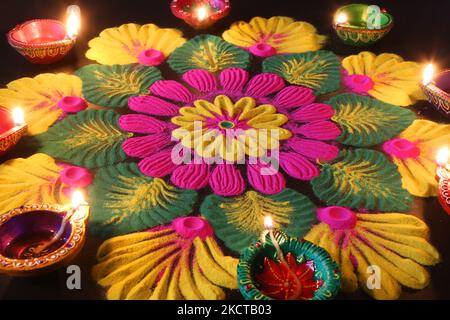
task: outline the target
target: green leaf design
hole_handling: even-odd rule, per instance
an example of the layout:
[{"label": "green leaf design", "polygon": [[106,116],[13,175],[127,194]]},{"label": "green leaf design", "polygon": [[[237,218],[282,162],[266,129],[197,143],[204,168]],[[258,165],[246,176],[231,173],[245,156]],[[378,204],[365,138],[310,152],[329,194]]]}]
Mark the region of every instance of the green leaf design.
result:
[{"label": "green leaf design", "polygon": [[117,65],[108,65],[90,64],[76,71],[76,74],[83,80],[83,95],[88,101],[97,105],[107,107],[126,107],[128,100],[131,96],[143,95],[148,94],[148,88],[155,82],[162,79],[161,71],[154,67],[144,66],[139,64]]},{"label": "green leaf design", "polygon": [[173,70],[181,74],[193,69],[205,69],[211,72],[218,72],[226,68],[242,68],[247,69],[250,64],[251,55],[247,52],[223,40],[219,37],[211,35],[200,35],[195,37],[174,51],[168,59],[168,63]]},{"label": "green leaf design", "polygon": [[136,163],[121,163],[116,165],[103,168],[98,171],[92,184],[89,188],[89,193],[92,210],[89,222],[90,227],[93,232],[104,237],[109,237],[143,230],[168,223],[177,217],[184,216],[191,213],[197,197],[197,191],[191,190],[179,189],[166,183],[161,179],[148,177],[142,174]]},{"label": "green leaf design", "polygon": [[340,62],[337,56],[333,52],[322,50],[296,54],[278,55],[265,59],[263,63],[263,72],[275,73],[281,76],[288,82],[292,84],[307,87],[312,89],[318,94],[323,94],[335,91],[340,88]]},{"label": "green leaf design", "polygon": [[412,201],[412,197],[402,186],[401,177],[396,166],[387,159],[381,152],[365,149],[357,149],[355,150],[343,150],[337,159],[330,163],[324,163],[322,167],[322,171],[320,176],[312,180],[312,186],[315,193],[318,197],[329,205],[335,205],[348,207],[358,209],[364,209],[395,212],[408,210]]},{"label": "green leaf design", "polygon": [[342,134],[337,140],[342,143],[353,146],[362,147],[373,146],[384,142],[395,137],[411,125],[415,118],[415,113],[407,109],[385,103],[369,97],[352,94],[342,94],[336,96],[325,102],[333,107],[335,111],[335,115],[332,119],[339,124],[342,130]]},{"label": "green leaf design", "polygon": [[285,189],[281,193],[271,196],[263,195],[254,191],[248,191],[242,196],[231,198],[214,195],[207,196],[201,207],[201,213],[213,226],[216,234],[225,244],[229,248],[235,251],[239,252],[249,246],[260,237],[264,229],[263,222],[265,216],[272,216],[275,227],[280,228],[290,236],[301,237],[307,233],[316,221],[316,209],[313,203],[305,196],[291,189]]},{"label": "green leaf design", "polygon": [[119,113],[109,110],[86,110],[68,117],[53,126],[47,132],[35,137],[40,147],[39,151],[50,155],[60,160],[73,164],[89,168],[95,168],[120,162],[126,159],[126,156],[122,150],[121,146],[123,141],[127,138],[132,136],[132,134],[121,131],[118,126]]}]

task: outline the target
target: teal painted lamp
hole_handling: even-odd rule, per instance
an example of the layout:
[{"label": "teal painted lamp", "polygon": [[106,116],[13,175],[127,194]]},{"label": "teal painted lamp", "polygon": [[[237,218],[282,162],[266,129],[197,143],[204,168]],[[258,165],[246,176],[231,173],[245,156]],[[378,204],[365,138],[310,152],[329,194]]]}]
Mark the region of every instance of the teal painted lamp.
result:
[{"label": "teal painted lamp", "polygon": [[389,13],[380,10],[379,6],[363,4],[351,4],[339,8],[335,13],[333,26],[339,38],[346,44],[354,46],[367,46],[376,42],[389,33],[393,26],[393,18]]},{"label": "teal painted lamp", "polygon": [[299,241],[272,227],[272,218],[266,217],[265,222],[266,230],[258,241],[244,251],[240,258],[238,266],[238,281],[239,289],[244,298],[248,300],[325,300],[334,298],[340,289],[340,273],[337,265],[325,250],[307,241]]}]

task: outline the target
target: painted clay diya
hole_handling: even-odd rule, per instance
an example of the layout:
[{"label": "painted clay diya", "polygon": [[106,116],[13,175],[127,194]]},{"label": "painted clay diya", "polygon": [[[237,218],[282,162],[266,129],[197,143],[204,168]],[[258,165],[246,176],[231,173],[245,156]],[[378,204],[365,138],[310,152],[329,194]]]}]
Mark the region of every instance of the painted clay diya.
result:
[{"label": "painted clay diya", "polygon": [[14,48],[28,60],[33,63],[40,64],[49,64],[60,60],[66,56],[73,47],[76,41],[75,37],[71,38],[66,35],[66,28],[65,24],[57,20],[41,19],[36,19],[24,23],[17,26],[7,33],[7,38],[10,45]]},{"label": "painted clay diya", "polygon": [[75,258],[84,245],[86,234],[86,223],[89,213],[89,207],[83,206],[78,208],[63,230],[61,237],[39,253],[34,253],[37,247],[49,242],[60,228],[67,210],[57,205],[43,205],[35,204],[15,209],[8,213],[0,216],[0,272],[13,276],[35,276],[55,270],[67,264]]},{"label": "painted clay diya", "polygon": [[171,4],[171,11],[176,17],[181,19],[191,26],[196,29],[204,29],[209,27],[219,20],[227,16],[231,8],[230,0],[173,0]]},{"label": "painted clay diya", "polygon": [[13,118],[9,110],[4,108],[0,107],[0,156],[4,155],[8,151],[17,144],[22,137],[26,134],[27,130],[27,124],[15,125],[13,119]]},{"label": "painted clay diya", "polygon": [[[307,241],[300,241],[290,237],[278,230],[274,230],[274,237],[278,243],[283,253],[289,269],[278,260],[276,249],[268,235],[264,238],[264,242],[258,241],[242,253],[238,266],[238,278],[239,290],[246,300],[282,300],[286,299],[311,300],[321,300],[332,299],[338,293],[340,286],[340,273],[337,265],[325,250]],[[296,297],[291,296],[293,292],[297,292]],[[293,278],[295,273],[297,280]]]},{"label": "painted clay diya", "polygon": [[346,44],[354,46],[368,46],[378,41],[390,32],[393,26],[393,18],[390,14],[381,11],[374,14],[379,15],[379,26],[376,28],[368,28],[368,13],[371,7],[365,4],[352,4],[341,7],[336,11],[333,26],[339,38]]},{"label": "painted clay diya", "polygon": [[448,168],[441,166],[440,165],[437,169],[437,177],[438,185],[439,201],[441,205],[446,212],[446,213],[450,215],[450,171]]},{"label": "painted clay diya", "polygon": [[448,117],[450,117],[450,70],[446,70],[436,75],[435,80],[426,85],[421,82],[421,87],[428,99],[430,103],[434,105],[437,110]]}]

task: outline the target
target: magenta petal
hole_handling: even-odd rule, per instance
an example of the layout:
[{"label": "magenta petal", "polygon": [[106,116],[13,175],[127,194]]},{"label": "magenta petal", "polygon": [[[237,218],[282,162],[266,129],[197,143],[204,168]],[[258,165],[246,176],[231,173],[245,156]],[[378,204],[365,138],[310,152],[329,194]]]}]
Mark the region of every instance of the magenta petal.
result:
[{"label": "magenta petal", "polygon": [[223,89],[230,92],[242,92],[244,87],[248,81],[249,77],[249,74],[247,70],[236,68],[229,68],[222,71],[220,75],[220,83]]},{"label": "magenta petal", "polygon": [[209,182],[210,170],[209,165],[203,163],[201,164],[189,164],[180,166],[173,171],[171,178],[171,180],[174,185],[180,188],[187,189],[192,189],[197,190],[202,188],[206,186]]},{"label": "magenta petal", "polygon": [[319,140],[334,140],[341,135],[341,131],[338,126],[334,123],[330,121],[315,121],[299,126],[295,128],[289,128],[292,132],[296,134],[300,134],[308,138]]},{"label": "magenta petal", "polygon": [[124,115],[120,116],[119,121],[119,126],[122,130],[130,132],[146,134],[153,133],[160,133],[167,129],[171,128],[171,125],[169,123],[158,120],[149,116],[137,114],[130,114],[128,115]]},{"label": "magenta petal", "polygon": [[[265,194],[276,194],[282,191],[285,187],[285,180],[283,176],[279,171],[275,169],[269,164],[257,163],[259,164],[247,164],[247,177],[249,182],[255,190]],[[271,173],[273,174],[266,174]]]},{"label": "magenta petal", "polygon": [[246,94],[252,97],[259,98],[265,97],[280,90],[284,88],[285,84],[283,78],[275,74],[269,73],[264,73],[254,76],[250,81],[247,88]]},{"label": "magenta petal", "polygon": [[286,146],[312,160],[329,161],[334,160],[338,156],[339,152],[338,147],[319,141],[310,140],[294,137],[289,140],[286,144]]},{"label": "magenta petal", "polygon": [[304,157],[294,152],[280,152],[280,165],[287,174],[292,177],[301,180],[305,180],[307,181],[312,179],[320,174],[320,172],[316,165],[312,163]]},{"label": "magenta petal", "polygon": [[154,83],[150,88],[152,94],[178,102],[189,103],[193,100],[193,96],[190,91],[181,84],[176,81],[172,80],[159,80]]},{"label": "magenta petal", "polygon": [[177,166],[172,160],[171,155],[173,150],[169,149],[164,150],[149,156],[140,161],[138,166],[139,166],[141,172],[145,175],[152,177],[156,177],[161,178],[166,176],[174,171]]},{"label": "magenta petal", "polygon": [[124,141],[122,145],[122,148],[125,154],[131,157],[144,158],[150,156],[154,153],[159,151],[162,148],[170,144],[171,142],[171,135],[167,133],[162,133],[140,137],[136,137],[130,138]]},{"label": "magenta petal", "polygon": [[232,164],[219,164],[213,171],[209,182],[211,187],[215,194],[223,196],[235,196],[240,194],[244,192],[245,188],[245,183],[243,178],[239,170]]},{"label": "magenta petal", "polygon": [[207,70],[203,70],[197,69],[199,70],[191,70],[185,73],[182,77],[184,81],[194,88],[200,92],[204,93],[208,93],[217,90],[217,82],[215,76]]},{"label": "magenta petal", "polygon": [[330,106],[326,104],[320,103],[313,103],[301,108],[290,115],[291,119],[301,122],[309,122],[323,120],[327,120],[331,118],[335,113],[334,109]]},{"label": "magenta petal", "polygon": [[274,100],[274,105],[280,108],[290,109],[291,108],[309,105],[314,102],[316,98],[313,93],[313,90],[308,88],[297,86],[288,86],[279,92],[276,96]]},{"label": "magenta petal", "polygon": [[159,98],[154,96],[137,96],[135,97],[131,97],[128,101],[128,105],[130,109],[137,112],[144,113],[151,115],[160,116],[174,116],[178,114],[179,109],[177,106]]}]

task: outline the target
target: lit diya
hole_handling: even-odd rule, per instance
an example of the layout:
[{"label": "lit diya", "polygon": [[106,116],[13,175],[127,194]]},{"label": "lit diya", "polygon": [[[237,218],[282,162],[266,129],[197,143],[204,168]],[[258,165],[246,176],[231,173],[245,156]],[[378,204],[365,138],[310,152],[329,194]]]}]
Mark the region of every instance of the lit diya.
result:
[{"label": "lit diya", "polygon": [[438,182],[438,186],[439,200],[441,205],[446,212],[450,215],[450,165],[448,164],[449,154],[449,150],[446,146],[438,152],[437,157],[437,173],[436,177]]},{"label": "lit diya", "polygon": [[204,29],[209,27],[219,20],[225,17],[229,13],[231,6],[229,0],[172,0],[171,7],[172,13],[178,18],[183,20],[195,29]]},{"label": "lit diya", "polygon": [[429,64],[424,71],[423,80],[421,84],[421,87],[428,99],[430,103],[434,105],[436,109],[448,117],[450,117],[450,70],[446,70],[441,72],[434,76],[434,68],[432,64]]},{"label": "lit diya", "polygon": [[238,266],[238,283],[241,294],[248,300],[322,300],[334,298],[340,289],[340,275],[338,267],[325,250],[307,241],[298,241],[277,230],[273,229],[272,218],[266,217],[264,222],[266,229],[261,239],[244,251],[240,258]]},{"label": "lit diya", "polygon": [[27,130],[27,126],[24,120],[24,115],[22,109],[18,108],[11,111],[5,108],[0,107],[0,156],[4,154],[19,142],[20,139],[26,134]]},{"label": "lit diya", "polygon": [[32,276],[52,271],[67,264],[77,256],[84,244],[86,231],[86,223],[89,213],[89,209],[81,192],[73,192],[72,203],[70,208],[53,205],[40,204],[23,206],[8,213],[0,216],[0,272],[13,276]]},{"label": "lit diya", "polygon": [[344,43],[355,46],[366,46],[375,43],[389,33],[393,26],[393,17],[386,12],[381,10],[378,6],[363,4],[351,4],[339,8],[335,13],[333,26],[338,36]]},{"label": "lit diya", "polygon": [[57,20],[43,19],[37,19],[28,21],[17,26],[7,33],[7,38],[10,45],[32,63],[41,64],[49,64],[61,60],[74,46],[80,25],[80,8],[77,6],[69,6],[67,10],[68,15],[66,24]]}]

